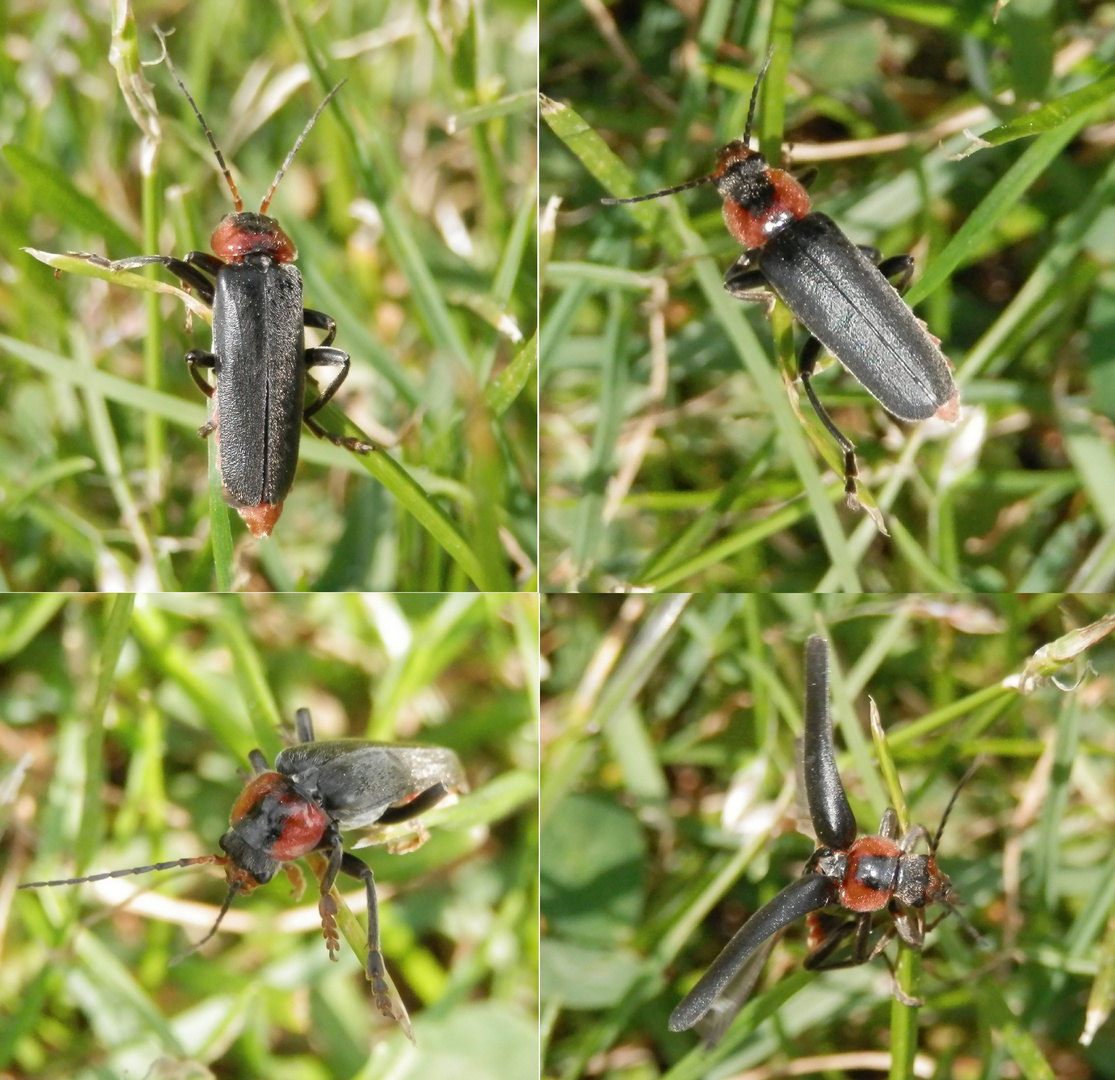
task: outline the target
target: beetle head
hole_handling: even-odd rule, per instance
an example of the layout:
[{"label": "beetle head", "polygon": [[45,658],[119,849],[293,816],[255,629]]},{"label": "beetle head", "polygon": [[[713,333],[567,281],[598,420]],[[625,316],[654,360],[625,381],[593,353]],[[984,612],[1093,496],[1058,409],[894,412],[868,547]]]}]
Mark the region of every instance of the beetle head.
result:
[{"label": "beetle head", "polygon": [[269,882],[283,863],[300,857],[316,847],[329,823],[328,819],[319,806],[299,791],[289,777],[270,771],[256,776],[239,795],[230,814],[230,828],[218,841],[226,856],[213,860],[225,863],[228,892],[212,928],[202,939],[174,961],[176,963],[195,952],[215,935],[234,898]]},{"label": "beetle head", "polygon": [[761,152],[750,149],[746,140],[733,140],[719,151],[717,168],[711,176],[721,199],[729,199],[746,206],[754,200],[756,191],[764,186],[769,187],[769,182],[766,177],[768,166],[767,160]]},{"label": "beetle head", "polygon": [[928,859],[927,873],[928,883],[925,893],[925,904],[940,903],[951,909],[959,897],[949,877],[942,871],[938,867],[935,856],[930,855]]}]

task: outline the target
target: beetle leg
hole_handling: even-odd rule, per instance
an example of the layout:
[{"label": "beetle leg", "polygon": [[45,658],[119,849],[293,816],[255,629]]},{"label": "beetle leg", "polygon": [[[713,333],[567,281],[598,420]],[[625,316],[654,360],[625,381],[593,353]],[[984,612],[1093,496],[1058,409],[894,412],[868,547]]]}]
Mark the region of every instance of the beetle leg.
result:
[{"label": "beetle leg", "polygon": [[904,913],[893,913],[894,925],[900,937],[913,949],[920,950],[924,948],[926,929],[923,908],[918,908]]},{"label": "beetle leg", "polygon": [[[214,387],[210,386],[199,374],[198,367],[214,368],[218,358],[213,354],[202,350],[195,349],[186,353],[185,359],[189,372],[194,382],[207,398],[212,398],[216,392]],[[216,418],[209,420],[198,429],[199,437],[206,438],[218,427]]]},{"label": "beetle leg", "polygon": [[900,848],[907,853],[912,852],[919,840],[924,840],[928,847],[930,843],[928,831],[924,825],[916,824],[911,826],[907,832],[899,842]]},{"label": "beetle leg", "polygon": [[331,822],[327,828],[318,849],[328,849],[328,863],[320,882],[319,914],[321,918],[323,935],[331,961],[336,961],[339,947],[339,935],[336,924],[337,904],[331,893],[337,875],[342,868],[344,853],[339,831],[335,823]]},{"label": "beetle leg", "polygon": [[763,303],[768,309],[768,314],[776,299],[758,265],[758,261],[753,252],[746,252],[738,258],[725,274],[724,287],[729,294],[742,301]]},{"label": "beetle leg", "polygon": [[348,355],[339,349],[323,346],[319,346],[305,350],[305,357],[307,369],[319,366],[340,367],[340,371],[320,393],[317,399],[304,409],[303,419],[312,432],[317,436],[356,453],[368,453],[376,448],[353,437],[336,435],[328,431],[312,418],[331,398],[347,376],[350,364]]},{"label": "beetle leg", "polygon": [[[917,920],[915,915],[894,914],[894,924],[883,931],[874,943],[870,943],[871,915],[866,913],[857,918],[839,925],[828,936],[806,959],[803,966],[810,971],[832,970],[862,965],[871,962],[881,954],[892,976],[892,992],[895,998],[903,1004],[912,1007],[924,1006],[924,1001],[906,994],[899,985],[893,965],[885,950],[895,936],[896,929],[901,937],[914,948],[921,948],[912,939],[914,933],[912,924]],[[854,928],[856,936],[851,956],[838,961],[830,961],[829,957]]]},{"label": "beetle leg", "polygon": [[[192,256],[205,254],[200,252],[190,252],[186,261],[173,257],[156,255],[136,256],[114,261],[110,264],[113,269],[133,269],[152,264],[158,264],[164,266],[184,284],[195,291],[204,302],[212,306],[214,299],[214,284],[199,268],[190,262],[200,262]],[[218,267],[224,264],[216,260]]]},{"label": "beetle leg", "polygon": [[217,359],[215,355],[203,350],[195,349],[185,353],[185,361],[193,381],[206,396],[210,398],[214,395],[216,389],[203,380],[197,370],[198,366],[211,369],[215,366]]},{"label": "beetle leg", "polygon": [[900,1003],[909,1007],[918,1008],[925,1006],[925,1000],[905,993],[899,984],[896,970],[888,955],[884,953],[883,958],[890,972],[892,980],[892,994]]},{"label": "beetle leg", "polygon": [[328,431],[314,420],[304,416],[304,420],[311,431],[319,438],[323,438],[338,446],[349,450],[354,453],[365,454],[375,450],[375,446],[349,436],[340,436]]},{"label": "beetle leg", "polygon": [[326,335],[323,341],[319,344],[318,348],[324,348],[331,345],[336,335],[336,322],[332,317],[322,312],[312,309],[303,309],[303,326],[326,330]]},{"label": "beetle leg", "polygon": [[897,840],[898,834],[898,820],[897,813],[892,807],[888,807],[881,819],[878,834],[881,838],[892,840]]},{"label": "beetle leg", "polygon": [[889,280],[895,278],[899,280],[890,282],[900,294],[904,293],[909,285],[914,269],[914,259],[908,255],[900,255],[876,262],[880,271]]},{"label": "beetle leg", "polygon": [[438,782],[409,801],[399,806],[387,807],[374,824],[392,824],[412,819],[435,806],[450,793],[450,788],[444,783]]},{"label": "beetle leg", "polygon": [[309,710],[305,708],[299,708],[295,714],[295,721],[297,737],[299,743],[314,742],[314,734],[311,715]]},{"label": "beetle leg", "polygon": [[811,384],[811,377],[822,347],[818,339],[811,336],[803,348],[799,357],[799,374],[808,398],[819,419],[835,440],[843,453],[844,463],[845,495],[849,505],[858,505],[855,479],[858,475],[858,468],[855,455],[855,446],[838,428],[816,396]]},{"label": "beetle leg", "polygon": [[389,986],[379,940],[378,904],[372,870],[360,859],[343,851],[341,838],[335,823],[331,823],[319,848],[329,848],[328,866],[320,881],[321,895],[319,907],[324,935],[331,959],[335,961],[339,943],[339,935],[336,924],[337,904],[330,892],[340,871],[365,883],[367,897],[367,950],[366,973],[372,987],[377,1006],[387,1018],[399,1019],[391,1003]]},{"label": "beetle leg", "polygon": [[891,939],[893,932],[890,928],[884,930],[875,944],[871,946],[870,937],[873,919],[869,916],[865,917],[861,915],[857,920],[856,933],[851,956],[848,966],[858,966],[868,962],[884,950]]},{"label": "beetle leg", "polygon": [[[870,962],[882,953],[894,938],[895,930],[893,926],[887,927],[874,942],[871,941],[872,913],[865,913],[836,925],[805,959],[803,966],[806,970],[821,971],[860,966]],[[850,955],[837,960],[831,958],[846,938],[855,933]]]},{"label": "beetle leg", "polygon": [[[913,257],[908,255],[898,255],[884,259],[880,250],[874,246],[866,245],[857,245],[858,250],[871,262],[876,266],[901,295],[908,287],[915,266]],[[891,281],[895,277],[898,281]]]},{"label": "beetle leg", "polygon": [[218,273],[226,264],[219,257],[204,251],[195,250],[188,253],[185,258],[185,262],[192,267],[198,267],[215,278]]},{"label": "beetle leg", "polygon": [[830,959],[848,937],[855,933],[858,939],[863,927],[866,923],[869,933],[871,920],[869,915],[864,914],[856,917],[840,921],[830,928],[823,939],[809,952],[803,963],[804,970],[819,971],[851,966],[855,966],[856,961],[845,959],[834,961]]},{"label": "beetle leg", "polygon": [[320,392],[318,398],[305,409],[303,418],[312,416],[327,404],[348,375],[350,366],[349,355],[338,349],[322,345],[305,350],[305,362],[308,370],[321,365],[340,369]]},{"label": "beetle leg", "polygon": [[378,918],[378,903],[372,870],[360,859],[345,852],[340,868],[346,875],[364,881],[367,898],[367,957],[366,974],[371,985],[376,1005],[384,1016],[402,1023],[403,1021],[392,1004],[391,993],[380,945]]},{"label": "beetle leg", "polygon": [[305,881],[303,873],[296,863],[291,862],[283,864],[283,869],[291,885],[293,898],[296,902],[300,901],[305,889]]}]

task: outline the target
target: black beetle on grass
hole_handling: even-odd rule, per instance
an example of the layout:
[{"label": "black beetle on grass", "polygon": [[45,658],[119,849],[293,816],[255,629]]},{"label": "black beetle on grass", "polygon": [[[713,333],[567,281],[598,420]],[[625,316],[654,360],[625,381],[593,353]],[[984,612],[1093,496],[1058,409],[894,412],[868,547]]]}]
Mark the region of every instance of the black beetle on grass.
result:
[{"label": "black beetle on grass", "polygon": [[[818,971],[864,964],[881,955],[897,934],[911,949],[922,950],[927,932],[949,914],[954,914],[978,942],[980,936],[955,907],[957,896],[950,880],[937,866],[936,854],[941,836],[960,789],[974,771],[974,764],[957,785],[933,837],[918,823],[899,836],[898,815],[892,807],[885,811],[877,834],[857,838],[858,828],[836,766],[828,690],[829,646],[824,638],[812,635],[806,643],[802,770],[807,805],[818,845],[801,875],[750,916],[672,1013],[668,1025],[674,1032],[696,1027],[709,1045],[716,1043],[749,996],[778,932],[804,916],[808,918],[809,936],[805,970]],[[926,909],[936,903],[944,909],[935,921],[926,923]],[[874,935],[875,915],[889,914],[890,924]],[[895,981],[894,995],[906,1005],[922,1004],[904,994]],[[914,853],[918,843],[925,843],[926,854]]]},{"label": "black beetle on grass", "polygon": [[743,137],[722,148],[714,173],[663,190],[632,198],[605,198],[607,204],[641,202],[712,183],[724,202],[724,221],[733,238],[748,249],[726,273],[725,289],[741,300],[763,299],[762,289],[771,288],[811,334],[799,356],[799,375],[814,411],[843,452],[845,492],[849,505],[857,508],[855,447],[830,418],[812,388],[811,377],[822,346],[835,356],[888,411],[901,420],[916,421],[934,417],[953,423],[959,416],[959,394],[939,344],[887,280],[895,277],[904,290],[913,271],[913,258],[903,255],[884,260],[876,249],[854,246],[828,215],[810,211],[810,200],[802,183],[784,170],[771,168],[763,155],[749,146],[760,86],[773,55],[772,48],[753,88]]},{"label": "black beetle on grass", "polygon": [[[280,168],[257,213],[244,211],[242,199],[209,127],[170,60],[162,33],[163,60],[198,118],[234,198],[235,212],[224,216],[211,237],[212,254],[193,250],[182,259],[159,255],[132,256],[106,264],[113,270],[129,270],[152,264],[163,265],[212,307],[212,351],[191,350],[184,357],[195,384],[216,403],[213,418],[198,431],[205,437],[214,432],[219,441],[219,463],[225,497],[256,537],[269,536],[281,513],[283,503],[294,482],[302,422],[316,435],[359,454],[373,451],[373,446],[356,439],[327,432],[313,417],[331,399],[349,373],[349,355],[332,345],[337,330],[332,316],[303,306],[303,281],[293,263],[298,254],[294,244],[267,210],[279,183],[320,114],[343,83],[336,84],[320,104]],[[313,367],[333,367],[333,377],[313,402],[305,404],[306,373]],[[326,331],[321,345],[305,348],[304,326]],[[214,370],[215,388],[201,377],[199,367]]]},{"label": "black beetle on grass", "polygon": [[69,885],[203,864],[223,865],[229,889],[212,929],[189,950],[190,954],[213,937],[234,899],[268,883],[281,868],[299,889],[302,877],[292,862],[313,852],[323,852],[329,861],[320,882],[319,914],[330,959],[336,961],[339,945],[336,902],[330,892],[340,873],[364,882],[367,902],[367,947],[366,972],[377,1007],[411,1034],[405,1006],[391,993],[380,945],[378,907],[373,872],[362,860],[344,850],[340,830],[393,824],[414,819],[452,793],[467,790],[460,764],[454,751],[438,747],[384,743],[358,739],[315,740],[310,712],[300,708],[295,715],[298,743],[278,753],[273,770],[260,750],[253,750],[248,757],[256,774],[237,798],[230,813],[230,828],[218,841],[225,855],[212,854],[80,877],[22,884],[20,889]]}]

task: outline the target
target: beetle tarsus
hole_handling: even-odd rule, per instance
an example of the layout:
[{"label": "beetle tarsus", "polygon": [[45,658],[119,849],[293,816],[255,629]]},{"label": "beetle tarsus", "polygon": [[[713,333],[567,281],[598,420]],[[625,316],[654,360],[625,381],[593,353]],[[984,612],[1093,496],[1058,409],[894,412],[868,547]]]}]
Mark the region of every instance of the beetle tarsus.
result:
[{"label": "beetle tarsus", "polygon": [[331,962],[337,962],[339,949],[339,934],[336,922],[337,904],[331,893],[326,893],[321,896],[318,904],[322,927],[322,931]]},{"label": "beetle tarsus", "polygon": [[371,986],[375,1003],[381,1014],[390,1019],[398,1019],[392,998],[391,988],[387,979],[387,975],[382,953],[377,949],[369,949],[366,966],[366,977]]},{"label": "beetle tarsus", "polygon": [[354,437],[337,435],[328,431],[309,416],[304,415],[303,419],[307,426],[316,436],[357,454],[366,454],[376,450],[376,446],[364,442]]}]

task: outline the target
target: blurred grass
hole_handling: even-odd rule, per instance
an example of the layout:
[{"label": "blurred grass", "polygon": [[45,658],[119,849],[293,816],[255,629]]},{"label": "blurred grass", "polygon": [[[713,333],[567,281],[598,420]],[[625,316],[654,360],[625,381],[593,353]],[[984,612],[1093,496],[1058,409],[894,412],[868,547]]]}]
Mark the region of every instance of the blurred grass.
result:
[{"label": "blurred grass", "polygon": [[[133,603],[131,598],[12,598],[0,605],[0,757],[13,764],[28,753],[30,766],[20,790],[0,802],[4,845],[0,1009],[0,1073],[16,1077],[144,1076],[161,1057],[227,1077],[344,1077],[456,1075],[528,1078],[537,1075],[537,600],[531,596],[425,596],[211,597]],[[313,879],[299,904],[281,878],[235,905],[218,939],[176,967],[167,966],[211,922],[225,890],[222,875],[205,868],[133,879],[159,914],[147,918],[108,908],[92,886],[12,893],[15,884],[215,851],[255,745],[272,761],[296,707],[311,708],[318,737],[356,736],[427,742],[456,750],[474,790],[456,805],[429,813],[429,843],[402,858],[377,847],[359,850],[376,874],[386,964],[412,1015],[418,1050],[375,1012],[359,958],[343,947],[339,963],[330,965],[320,936]],[[363,890],[346,881],[340,886],[354,914],[364,920]],[[297,932],[276,924],[304,913]],[[197,909],[173,906],[188,896]]]},{"label": "blurred grass", "polygon": [[[1110,841],[1115,753],[1115,641],[1101,635],[1075,660],[1045,666],[1042,679],[1022,678],[1037,651],[1077,627],[1111,616],[1111,596],[956,597],[943,594],[852,598],[791,596],[547,597],[543,618],[546,677],[543,690],[542,986],[546,1076],[573,1080],[592,1062],[615,1062],[609,1076],[689,1078],[737,1076],[752,1070],[837,1071],[858,1067],[835,1056],[895,1048],[920,1055],[919,1075],[1112,1076],[1112,1024],[1097,1012],[1095,1042],[1081,1046],[1086,1001],[1115,1003],[1100,974],[1115,947],[1115,867]],[[962,910],[993,946],[981,953],[952,918],[931,933],[916,976],[925,1008],[892,1010],[889,975],[883,963],[818,975],[802,972],[803,934],[792,928],[775,950],[760,990],[712,1056],[698,1052],[694,1033],[669,1033],[668,1015],[746,918],[794,877],[814,846],[800,831],[794,797],[795,737],[801,731],[803,640],[813,631],[826,634],[833,646],[832,692],[839,766],[862,832],[874,831],[889,800],[867,727],[868,695],[877,705],[911,820],[935,829],[955,784],[973,758],[984,762],[962,791],[941,841],[940,863],[960,893]]]},{"label": "blurred grass", "polygon": [[[175,30],[168,47],[232,166],[249,209],[258,202],[328,84],[349,80],[306,141],[277,193],[273,210],[299,248],[307,305],[332,313],[353,368],[324,422],[339,431],[346,415],[384,451],[359,459],[304,434],[298,478],[271,541],[252,542],[236,515],[209,506],[206,447],[195,436],[206,410],[180,359],[188,348],[208,346],[208,331],[197,319],[187,335],[181,304],[64,274],[58,280],[19,249],[92,250],[110,256],[201,249],[231,201],[194,117],[163,66],[141,69],[152,85],[162,136],[152,173],[140,169],[141,134],[127,110],[109,59],[108,10],[55,1],[9,13],[5,30],[20,46],[0,58],[0,204],[0,329],[5,375],[0,384],[0,480],[7,497],[0,511],[0,585],[13,589],[468,589],[498,590],[532,582],[536,556],[534,350],[523,346],[535,334],[534,177],[534,49],[522,28],[533,21],[533,5],[511,0],[430,21],[414,3],[306,10],[294,4],[245,9],[208,0],[171,15],[146,10],[116,38],[125,78],[136,78],[138,59],[158,56],[152,25]],[[25,363],[28,349],[45,359],[38,371]],[[92,376],[108,380],[80,392]]]},{"label": "blurred grass", "polygon": [[[1115,35],[1096,9],[1071,4],[1048,10],[1008,5],[995,25],[980,5],[792,3],[708,4],[690,20],[665,1],[605,9],[544,3],[542,46],[542,200],[561,198],[543,278],[543,587],[588,590],[634,585],[656,589],[908,591],[926,587],[996,592],[1106,588],[1114,578],[1115,394],[1109,345],[1115,251],[1108,240],[1115,174],[1107,150]],[[715,193],[709,188],[630,207],[601,207],[600,196],[649,192],[710,172],[717,147],[741,135],[755,72],[771,41],[777,52],[760,101],[759,133],[764,151],[776,160],[783,127],[794,167],[819,166],[810,194],[857,242],[914,254],[918,265],[910,297],[954,364],[966,409],[961,424],[946,431],[895,423],[832,361],[818,391],[857,445],[867,500],[879,505],[892,541],[843,506],[832,441],[797,397],[796,350],[784,312],[775,313],[776,365],[763,308],[727,298],[720,279],[740,251],[725,231]],[[972,146],[961,128],[985,135],[994,147],[950,160]],[[889,148],[869,154],[852,143],[889,138]]]}]

